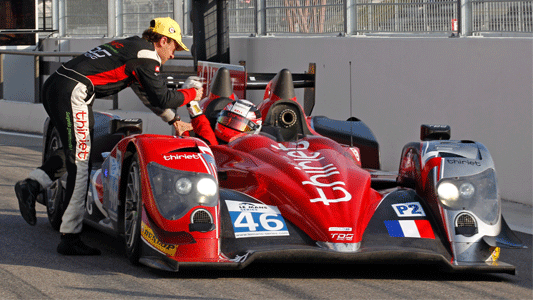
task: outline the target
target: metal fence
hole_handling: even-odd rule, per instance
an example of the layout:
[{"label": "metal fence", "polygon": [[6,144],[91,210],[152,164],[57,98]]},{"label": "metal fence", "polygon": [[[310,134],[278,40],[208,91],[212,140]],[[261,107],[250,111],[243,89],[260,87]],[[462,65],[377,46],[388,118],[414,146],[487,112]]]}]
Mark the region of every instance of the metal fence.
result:
[{"label": "metal fence", "polygon": [[452,32],[452,22],[458,19],[458,9],[457,0],[358,0],[356,5],[357,7],[357,32],[399,32],[403,33],[408,32]]},{"label": "metal fence", "polygon": [[108,0],[92,0],[88,1],[84,0],[69,0],[64,2],[64,6],[65,33],[72,36],[87,35],[93,35],[102,36],[107,34],[108,20]]},{"label": "metal fence", "polygon": [[257,23],[257,14],[256,10],[257,8],[255,0],[238,0],[234,1],[229,1],[228,6],[228,14],[230,33],[242,33],[249,34],[257,32],[256,21]]},{"label": "metal fence", "polygon": [[140,35],[144,30],[148,28],[148,25],[151,19],[158,17],[173,17],[174,0],[124,0],[122,6],[123,34],[126,35]]},{"label": "metal fence", "polygon": [[473,32],[522,32],[529,33],[533,32],[533,6],[531,0],[502,0],[498,1],[476,0],[472,0],[472,28]]},{"label": "metal fence", "polygon": [[[533,32],[532,0],[227,0],[230,34],[264,35],[275,34],[302,34],[307,35],[328,34],[395,33],[442,33],[449,34],[452,30],[453,20],[457,20],[463,35],[490,32],[529,34]],[[153,17],[175,17],[182,23],[184,35],[193,35],[189,18],[195,0],[39,0],[39,4],[47,15],[43,18],[44,13],[40,13],[40,28],[47,27],[53,22],[53,29],[59,29],[59,36],[125,36],[141,34]],[[48,12],[51,8],[52,17]]]},{"label": "metal fence", "polygon": [[265,0],[266,28],[267,33],[303,33],[307,34],[334,33],[338,33],[344,31],[344,0]]}]

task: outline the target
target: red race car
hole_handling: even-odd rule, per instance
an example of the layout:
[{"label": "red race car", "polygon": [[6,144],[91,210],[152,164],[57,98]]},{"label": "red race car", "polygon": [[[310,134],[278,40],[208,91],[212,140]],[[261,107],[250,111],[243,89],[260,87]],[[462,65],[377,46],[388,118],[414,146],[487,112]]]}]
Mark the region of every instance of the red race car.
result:
[{"label": "red race car", "polygon": [[[478,142],[450,140],[450,126],[421,125],[421,142],[408,143],[404,148],[398,173],[380,172],[378,143],[369,128],[358,119],[340,121],[321,116],[308,116],[296,100],[292,74],[285,68],[267,82],[263,101],[257,106],[262,114],[262,128],[259,134],[243,135],[224,145],[209,146],[199,138],[141,134],[142,121],[96,112],[93,166],[86,207],[85,223],[107,232],[124,237],[126,252],[130,261],[169,271],[192,267],[240,269],[257,260],[268,261],[347,263],[371,262],[384,263],[430,262],[448,271],[515,273],[515,267],[499,261],[500,249],[523,247],[503,218],[493,162],[487,149]],[[220,64],[208,79],[210,93],[200,104],[209,120],[214,123],[220,110],[234,99],[236,77],[249,78],[242,72]],[[47,207],[50,223],[57,230],[63,212],[62,195],[64,183],[58,179],[39,201]],[[44,157],[61,146],[56,132],[47,121],[45,125]]]}]

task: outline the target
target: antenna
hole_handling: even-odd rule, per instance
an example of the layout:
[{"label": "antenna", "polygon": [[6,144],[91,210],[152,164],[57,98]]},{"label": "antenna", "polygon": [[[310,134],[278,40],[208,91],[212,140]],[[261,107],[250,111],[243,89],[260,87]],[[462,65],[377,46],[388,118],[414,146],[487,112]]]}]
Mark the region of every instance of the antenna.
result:
[{"label": "antenna", "polygon": [[[353,62],[349,61],[349,79],[350,81],[349,86],[350,92],[349,90],[350,110],[350,122],[353,117],[352,104],[352,63]],[[353,127],[351,123],[350,124],[350,146],[353,147]]]}]

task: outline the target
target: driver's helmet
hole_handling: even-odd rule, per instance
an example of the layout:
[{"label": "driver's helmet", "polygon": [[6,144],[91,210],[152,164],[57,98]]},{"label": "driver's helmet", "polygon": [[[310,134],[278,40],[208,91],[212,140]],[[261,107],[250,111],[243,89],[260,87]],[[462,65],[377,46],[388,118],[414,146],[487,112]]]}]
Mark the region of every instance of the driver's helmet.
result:
[{"label": "driver's helmet", "polygon": [[225,142],[229,142],[233,138],[239,134],[246,133],[256,134],[260,131],[262,122],[261,119],[261,112],[256,108],[254,104],[247,100],[243,99],[239,99],[227,105],[219,114],[215,128],[215,134],[217,138]]}]

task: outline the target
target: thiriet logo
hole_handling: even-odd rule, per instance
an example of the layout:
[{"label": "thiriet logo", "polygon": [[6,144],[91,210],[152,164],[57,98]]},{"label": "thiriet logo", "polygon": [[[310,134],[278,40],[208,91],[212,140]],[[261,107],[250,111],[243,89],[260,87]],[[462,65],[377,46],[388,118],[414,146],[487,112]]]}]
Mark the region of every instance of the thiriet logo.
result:
[{"label": "thiriet logo", "polygon": [[171,160],[190,159],[200,159],[200,155],[198,154],[176,154],[174,155],[163,155],[164,160],[170,161]]},{"label": "thiriet logo", "polygon": [[452,158],[454,159],[446,159],[446,162],[449,164],[458,164],[462,165],[464,164],[474,166],[481,166],[481,163],[477,161],[464,159]]}]

